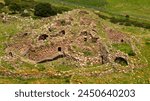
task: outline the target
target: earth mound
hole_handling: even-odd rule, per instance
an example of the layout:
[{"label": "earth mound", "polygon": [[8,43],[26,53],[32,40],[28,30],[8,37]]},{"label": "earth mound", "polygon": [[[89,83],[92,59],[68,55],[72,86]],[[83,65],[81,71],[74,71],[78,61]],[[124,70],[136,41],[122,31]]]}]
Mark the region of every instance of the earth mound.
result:
[{"label": "earth mound", "polygon": [[[115,63],[124,66],[135,67],[140,65],[141,64],[140,53],[134,43],[134,39],[128,35],[122,32],[120,32],[116,30],[104,25],[101,23],[101,19],[94,13],[90,11],[76,9],[62,14],[58,14],[57,16],[46,18],[47,22],[48,23],[42,25],[38,29],[34,29],[27,31],[23,31],[23,33],[20,33],[13,37],[12,38],[12,42],[8,43],[7,46],[6,50],[7,56],[11,60],[15,61],[16,59],[20,59],[20,61],[28,62],[31,63],[36,64],[45,63],[57,60],[63,58],[71,63],[73,63],[78,66],[98,65],[107,64],[113,64]],[[126,53],[126,51],[122,51],[114,47],[114,46],[118,45],[124,45],[129,46],[131,51],[130,53]]]}]

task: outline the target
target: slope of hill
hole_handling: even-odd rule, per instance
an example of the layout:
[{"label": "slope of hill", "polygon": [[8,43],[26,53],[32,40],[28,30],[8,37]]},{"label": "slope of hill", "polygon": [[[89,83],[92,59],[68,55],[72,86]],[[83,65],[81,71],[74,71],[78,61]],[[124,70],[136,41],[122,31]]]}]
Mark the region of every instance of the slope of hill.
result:
[{"label": "slope of hill", "polygon": [[[144,26],[145,22],[147,25],[149,18],[149,0],[107,0],[102,2],[107,5],[103,6],[98,2],[101,0],[38,0],[36,1],[49,2],[57,6],[62,5],[67,6],[73,9],[78,8],[79,9],[60,14],[51,17],[38,19],[34,19],[31,17],[23,17],[15,15],[0,14],[0,75],[0,83],[150,83],[150,52],[149,54],[150,46],[150,32],[149,25]],[[111,23],[114,21],[110,21],[115,17],[117,18],[117,23]],[[135,26],[137,25],[142,24],[139,26]]]},{"label": "slope of hill", "polygon": [[78,7],[79,6],[97,9],[102,10],[106,12],[107,12],[120,15],[129,14],[127,15],[135,16],[137,18],[142,18],[148,20],[150,19],[150,8],[149,4],[150,6],[150,1],[148,0],[36,0],[39,1],[44,2],[48,2],[52,3],[65,5]]}]

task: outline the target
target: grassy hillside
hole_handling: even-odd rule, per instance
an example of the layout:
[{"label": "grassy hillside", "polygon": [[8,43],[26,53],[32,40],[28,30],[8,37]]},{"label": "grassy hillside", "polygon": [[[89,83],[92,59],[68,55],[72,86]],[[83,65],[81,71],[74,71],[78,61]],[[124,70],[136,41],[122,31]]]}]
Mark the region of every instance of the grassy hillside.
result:
[{"label": "grassy hillside", "polygon": [[[75,68],[73,69],[69,67],[62,66],[58,64],[57,68],[53,67],[49,64],[32,65],[27,63],[23,62],[19,64],[15,63],[13,68],[10,64],[0,61],[0,83],[150,83],[150,52],[149,54],[150,46],[150,30],[145,28],[139,27],[133,26],[135,25],[126,26],[116,23],[111,23],[110,20],[101,19],[101,23],[112,28],[127,34],[136,39],[137,43],[137,46],[141,52],[142,56],[146,58],[148,61],[148,66],[146,66],[142,68],[135,68],[134,70],[130,70],[126,72],[120,72],[116,71],[112,73],[106,75],[90,77],[86,76],[86,73],[97,72],[98,70],[98,73],[102,73],[106,71],[112,67],[110,66],[97,66],[81,68]],[[112,17],[116,16],[129,15],[131,20],[135,20],[140,22],[149,23],[150,15],[150,0],[95,0],[37,0],[35,1],[45,2],[49,2],[56,5],[61,5],[68,6],[72,8],[76,8],[83,7],[92,8],[98,10],[104,11],[103,13]],[[18,33],[18,32],[22,32],[27,27],[34,29],[38,28],[44,24],[42,23],[48,23],[48,21],[47,20],[33,19],[28,17],[24,18],[17,15],[13,16],[9,15],[8,17],[8,21],[5,23],[3,23],[0,18],[0,57],[4,55],[5,53],[4,48],[5,50],[5,43],[9,41],[10,37]],[[49,76],[44,78],[42,77],[32,78],[25,78],[14,76],[18,74],[23,75],[33,75],[36,77],[36,75],[41,74],[39,73],[44,74]],[[125,48],[123,44],[123,46],[118,46],[114,45],[114,47],[121,49],[123,51],[127,52],[127,53],[131,52],[127,45]],[[68,73],[69,69],[71,73],[74,72],[74,75],[70,76]],[[54,73],[58,74],[54,77],[52,77],[53,73]],[[10,76],[6,76],[3,74],[11,74]],[[1,3],[4,0],[0,0]],[[52,64],[56,64],[54,61]],[[27,29],[25,30],[29,30],[31,29]],[[104,4],[106,5],[101,5]],[[61,71],[60,73],[58,72]]]},{"label": "grassy hillside", "polygon": [[71,6],[78,7],[76,6],[81,6],[97,9],[114,14],[122,15],[127,14],[133,16],[137,18],[142,18],[148,20],[150,19],[150,5],[149,7],[150,1],[148,0],[35,0],[37,1],[46,2],[50,2],[50,3],[66,5]]},{"label": "grassy hillside", "polygon": [[119,14],[126,14],[131,15],[137,17],[143,18],[148,20],[149,18],[150,20],[150,11],[149,13],[150,9],[150,1],[148,0],[107,0],[108,2],[107,8],[109,12],[111,12]]}]

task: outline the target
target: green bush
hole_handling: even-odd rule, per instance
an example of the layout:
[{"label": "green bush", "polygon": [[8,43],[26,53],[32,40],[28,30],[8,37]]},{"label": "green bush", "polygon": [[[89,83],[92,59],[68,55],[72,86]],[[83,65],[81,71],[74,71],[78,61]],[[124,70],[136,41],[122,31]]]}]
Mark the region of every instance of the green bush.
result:
[{"label": "green bush", "polygon": [[120,21],[114,17],[113,16],[110,20],[111,22],[116,24],[117,23]]},{"label": "green bush", "polygon": [[[34,9],[35,6],[36,4],[36,2],[34,0],[4,0],[6,6],[8,6],[10,8],[10,10],[14,11],[15,10],[16,11],[17,10],[18,11],[18,10],[23,12],[26,8],[27,10]],[[19,9],[16,8],[17,5],[19,7]],[[20,9],[20,10],[19,10]]]},{"label": "green bush", "polygon": [[[38,16],[41,17],[47,17],[52,15],[56,15],[58,13],[62,13],[62,12],[70,10],[68,7],[60,6],[51,6],[51,4],[47,3],[43,3],[32,0],[4,0],[5,4],[5,6],[4,4],[0,4],[0,9],[4,7],[4,6],[6,7],[8,7],[9,11],[9,13],[16,14],[14,13],[19,13],[23,16],[30,16],[32,12],[33,14],[34,12],[34,15],[38,17]],[[28,11],[28,13],[26,12],[23,11]]]},{"label": "green bush", "polygon": [[136,27],[140,27],[148,29],[150,29],[150,24],[146,22],[140,22],[135,20],[129,19],[128,15],[126,18],[121,18],[123,17],[118,18],[116,17],[112,17],[110,18],[110,22],[117,24],[118,22],[120,25],[131,26],[132,25]]},{"label": "green bush", "polygon": [[97,14],[99,13],[96,13],[99,17],[105,20],[108,19],[110,19],[108,16],[100,14],[101,13]]},{"label": "green bush", "polygon": [[4,0],[6,6],[7,6],[14,0]]},{"label": "green bush", "polygon": [[21,6],[20,5],[16,3],[13,3],[8,6],[9,7],[9,11],[10,10],[14,13],[22,11],[21,10]]},{"label": "green bush", "polygon": [[46,17],[53,15],[55,15],[55,13],[52,9],[52,8],[51,4],[47,3],[39,3],[35,6],[34,10],[35,10],[34,14],[35,16]]},{"label": "green bush", "polygon": [[125,15],[125,18],[128,19],[131,17],[129,15]]},{"label": "green bush", "polygon": [[22,1],[20,0],[4,0],[6,6],[10,6],[8,5],[15,3],[20,3]]},{"label": "green bush", "polygon": [[0,3],[0,11],[4,6],[4,4],[2,3]]},{"label": "green bush", "polygon": [[148,39],[145,39],[145,44],[148,46],[150,46],[150,38],[146,38]]},{"label": "green bush", "polygon": [[131,26],[133,24],[130,22],[125,22],[124,25],[127,26]]}]

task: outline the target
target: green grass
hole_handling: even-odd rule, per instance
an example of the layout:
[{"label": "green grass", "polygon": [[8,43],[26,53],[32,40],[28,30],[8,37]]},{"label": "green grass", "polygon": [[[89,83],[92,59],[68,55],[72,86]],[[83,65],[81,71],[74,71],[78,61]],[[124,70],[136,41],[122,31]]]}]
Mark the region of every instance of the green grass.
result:
[{"label": "green grass", "polygon": [[5,77],[0,77],[0,84],[6,83],[7,84],[67,84],[71,81],[68,80],[71,78],[41,78],[35,79],[37,78],[25,79],[19,78]]},{"label": "green grass", "polygon": [[135,54],[132,49],[130,45],[125,43],[120,43],[122,44],[113,44],[113,47],[116,49],[128,54],[130,56],[134,56]]},{"label": "green grass", "polygon": [[65,5],[70,4],[67,6],[75,6],[73,7],[78,6],[82,6],[89,7],[92,8],[90,7],[94,8],[92,7],[96,8],[100,8],[99,7],[104,5],[106,2],[105,0],[91,0],[93,1],[89,0],[35,0],[37,1],[44,2],[48,2],[52,3]]},{"label": "green grass", "polygon": [[3,51],[5,48],[4,44],[6,40],[7,41],[8,41],[10,37],[11,36],[12,36],[18,32],[19,32],[19,30],[16,25],[18,23],[16,23],[12,21],[12,23],[9,23],[5,24],[0,21],[0,45],[1,43],[0,48],[0,56],[4,54],[4,51]]},{"label": "green grass", "polygon": [[141,18],[144,19],[149,20],[150,16],[150,11],[149,13],[150,9],[150,5],[149,7],[150,1],[148,0],[107,0],[109,3],[107,6],[108,11],[112,13],[115,13],[120,15],[121,14],[125,14],[123,15],[127,14],[133,16],[137,18]]},{"label": "green grass", "polygon": [[61,3],[61,5],[65,5],[75,7],[83,7],[92,8],[105,11],[106,12],[108,12],[112,14],[119,15],[125,15],[127,14],[133,16],[138,19],[141,18],[139,19],[149,20],[150,18],[150,5],[149,7],[150,1],[148,0],[37,0],[35,1],[48,2],[60,5]]},{"label": "green grass", "polygon": [[92,56],[93,55],[91,51],[85,50],[84,52],[83,50],[84,56]]},{"label": "green grass", "polygon": [[149,49],[150,51],[150,47],[149,40],[150,42],[150,37],[145,37],[147,38],[143,37],[143,39],[146,39],[144,41],[146,42],[144,46],[143,46],[141,50],[143,56],[144,55],[147,59],[149,64],[149,69],[150,67],[150,54]]},{"label": "green grass", "polygon": [[89,77],[77,75],[72,79],[73,84],[74,83],[93,84],[97,83],[97,84],[101,83],[99,84],[149,84],[150,82],[150,72],[149,74],[150,69],[148,68],[144,68],[140,69],[137,69],[131,72],[131,71],[126,73],[122,73],[116,72],[100,77]]},{"label": "green grass", "polygon": [[12,66],[13,65],[5,61],[1,61],[1,66],[9,69],[10,70],[14,70],[14,67]]}]

